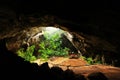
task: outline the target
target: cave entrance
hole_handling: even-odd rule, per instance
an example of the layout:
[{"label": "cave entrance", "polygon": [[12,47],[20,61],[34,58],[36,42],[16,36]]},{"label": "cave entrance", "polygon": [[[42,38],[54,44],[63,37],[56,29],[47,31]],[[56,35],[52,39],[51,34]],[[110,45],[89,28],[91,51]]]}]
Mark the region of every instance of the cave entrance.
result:
[{"label": "cave entrance", "polygon": [[[64,57],[73,58],[71,57],[78,58],[80,57],[80,52],[76,45],[75,45],[73,41],[74,37],[72,34],[67,31],[61,29],[56,27],[50,26],[46,27],[33,27],[22,31],[21,33],[22,34],[16,37],[18,37],[22,40],[18,41],[21,42],[21,46],[20,44],[19,48],[16,52],[17,54],[23,58],[28,61],[35,62],[37,61],[38,64],[41,64],[41,62],[48,61],[48,59],[53,60],[57,57]],[[72,57],[71,56],[72,54]],[[42,60],[44,61],[41,61]]]},{"label": "cave entrance", "polygon": [[[67,29],[63,26],[58,25],[56,26],[46,26],[48,27],[42,26],[38,26],[32,27],[34,26],[27,28],[29,27],[22,29],[24,30],[18,31],[20,32],[13,37],[10,37],[7,42],[7,46],[8,50],[13,50],[18,55],[25,59],[27,61],[34,62],[40,64],[44,63],[45,62],[50,60],[53,64],[54,62],[58,64],[59,64],[59,61],[62,62],[67,59],[67,66],[77,64],[74,66],[78,65],[81,66],[92,64],[97,64],[101,63],[101,61],[96,59],[100,59],[98,58],[100,57],[96,58],[95,56],[94,60],[92,56],[89,57],[89,53],[90,55],[92,55],[85,50],[89,50],[89,45],[85,42],[85,38],[78,33],[77,32],[73,32],[69,29]],[[77,60],[72,60],[74,59],[76,59]],[[86,54],[87,52],[88,54]],[[71,60],[69,60],[70,58]],[[66,58],[63,58],[64,57]]]}]

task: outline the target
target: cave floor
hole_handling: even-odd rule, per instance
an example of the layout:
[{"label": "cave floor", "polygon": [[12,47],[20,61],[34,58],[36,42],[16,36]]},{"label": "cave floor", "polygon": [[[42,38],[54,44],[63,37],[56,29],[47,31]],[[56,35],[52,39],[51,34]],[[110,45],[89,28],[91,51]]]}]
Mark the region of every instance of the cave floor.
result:
[{"label": "cave floor", "polygon": [[[115,67],[113,66],[100,64],[92,65],[88,65],[87,62],[82,59],[78,58],[79,59],[72,59],[61,57],[55,57],[53,58],[48,60],[47,62],[49,63],[49,67],[57,66],[63,69],[64,70],[68,69],[68,68],[72,70],[77,74],[81,74],[85,76],[86,76],[91,73],[94,72],[100,72],[104,73],[105,77],[106,75],[108,79],[111,80],[120,80],[120,68],[119,67]],[[39,65],[45,62],[40,61],[40,59],[39,59],[34,62],[37,62]]]}]

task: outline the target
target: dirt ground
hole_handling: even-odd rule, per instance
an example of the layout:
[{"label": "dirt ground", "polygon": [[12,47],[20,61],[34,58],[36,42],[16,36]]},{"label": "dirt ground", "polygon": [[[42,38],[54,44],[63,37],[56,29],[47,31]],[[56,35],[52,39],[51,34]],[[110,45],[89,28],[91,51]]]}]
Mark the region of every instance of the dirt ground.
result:
[{"label": "dirt ground", "polygon": [[[68,68],[72,70],[77,74],[82,74],[86,76],[91,73],[94,72],[100,72],[104,73],[105,76],[110,80],[120,80],[120,68],[118,67],[116,67],[108,65],[97,64],[95,65],[88,65],[88,63],[82,59],[72,59],[60,57],[55,57],[53,58],[48,60],[47,62],[48,62],[50,67],[57,66],[63,69],[64,70],[68,69]],[[36,62],[40,65],[42,61],[38,60]]]}]

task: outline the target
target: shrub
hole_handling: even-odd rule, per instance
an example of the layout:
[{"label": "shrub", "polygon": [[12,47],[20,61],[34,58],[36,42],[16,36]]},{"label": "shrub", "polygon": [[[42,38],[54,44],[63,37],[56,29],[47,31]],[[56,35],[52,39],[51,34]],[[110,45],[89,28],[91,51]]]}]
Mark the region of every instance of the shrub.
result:
[{"label": "shrub", "polygon": [[33,56],[34,48],[35,50],[35,45],[31,45],[33,46],[29,46],[25,51],[24,48],[21,48],[17,51],[18,55],[19,56],[25,59],[25,61],[32,61],[37,59],[35,58],[37,57]]},{"label": "shrub", "polygon": [[68,52],[69,48],[65,47],[66,48],[61,47],[61,42],[62,44],[61,40],[61,36],[59,32],[57,32],[55,33],[51,35],[50,35],[47,33],[44,34],[45,40],[40,43],[39,45],[40,49],[37,51],[40,53],[40,57],[43,58],[48,58],[54,56],[67,56],[68,54]]},{"label": "shrub", "polygon": [[81,56],[81,58],[87,61],[87,63],[91,65],[92,64],[102,64],[100,60],[93,61],[95,60],[91,57],[89,57]]}]

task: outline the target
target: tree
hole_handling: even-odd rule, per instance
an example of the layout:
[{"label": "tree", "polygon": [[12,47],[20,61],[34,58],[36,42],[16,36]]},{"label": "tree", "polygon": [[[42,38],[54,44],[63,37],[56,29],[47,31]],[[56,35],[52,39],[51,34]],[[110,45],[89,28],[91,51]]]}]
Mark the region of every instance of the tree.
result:
[{"label": "tree", "polygon": [[51,34],[47,33],[44,34],[45,40],[43,41],[39,44],[40,48],[38,51],[40,53],[40,57],[43,58],[48,58],[54,56],[67,56],[68,54],[68,52],[69,48],[65,47],[66,48],[61,47],[62,42],[61,39],[61,35],[63,32],[60,33],[59,31]]}]

